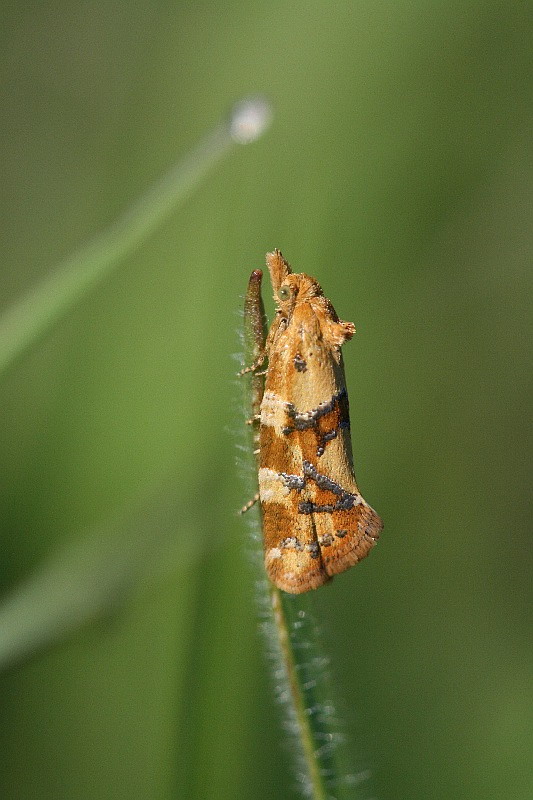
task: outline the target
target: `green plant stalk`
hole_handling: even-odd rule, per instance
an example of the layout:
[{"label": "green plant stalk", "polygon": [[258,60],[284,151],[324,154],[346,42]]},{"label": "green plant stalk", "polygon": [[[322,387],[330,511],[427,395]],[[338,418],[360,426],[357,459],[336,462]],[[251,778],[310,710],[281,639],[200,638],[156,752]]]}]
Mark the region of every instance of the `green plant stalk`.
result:
[{"label": "green plant stalk", "polygon": [[[276,660],[282,667],[289,711],[289,718],[297,739],[301,766],[305,773],[300,781],[305,795],[315,800],[328,800],[333,797],[325,782],[332,786],[338,784],[338,775],[328,743],[333,739],[333,734],[327,731],[327,721],[321,713],[327,705],[317,697],[316,687],[323,682],[316,663],[312,666],[299,663],[297,646],[305,644],[298,640],[300,627],[295,622],[294,599],[268,583],[268,587],[274,635],[272,644],[276,652]],[[262,272],[257,270],[251,274],[245,299],[244,315],[245,355],[248,364],[256,364],[263,353],[266,333],[266,322],[261,295]],[[249,393],[252,416],[250,421],[253,426],[252,440],[257,467],[259,460],[259,429],[258,418],[264,386],[264,377],[253,369]],[[299,610],[295,614],[305,617],[305,611]],[[309,638],[310,631],[306,630],[305,635]],[[256,503],[260,514],[260,504]]]},{"label": "green plant stalk", "polygon": [[172,475],[145,496],[118,509],[105,521],[79,533],[36,567],[34,571],[0,599],[0,672],[67,638],[72,632],[98,618],[110,615],[119,610],[140,581],[152,576],[159,577],[172,564],[185,569],[195,562],[201,550],[201,537],[188,535],[185,529],[177,539],[176,532],[186,515],[180,500],[175,498],[175,476]]},{"label": "green plant stalk", "polygon": [[270,122],[270,106],[260,98],[251,98],[236,104],[231,115],[219,123],[177,164],[118,217],[111,225],[57,265],[47,276],[0,316],[0,375],[20,356],[92,289],[112,272],[119,262],[135,250],[199,184],[220,160],[238,143],[247,143],[259,137]]},{"label": "green plant stalk", "polygon": [[270,593],[281,658],[286,672],[286,677],[292,700],[294,714],[298,725],[302,755],[308,774],[308,784],[313,800],[326,800],[330,796],[325,784],[323,768],[317,755],[318,750],[312,716],[308,710],[314,706],[306,702],[306,692],[302,683],[302,671],[298,670],[297,660],[293,645],[293,639],[290,634],[290,624],[286,606],[283,601],[282,591],[271,585]]}]

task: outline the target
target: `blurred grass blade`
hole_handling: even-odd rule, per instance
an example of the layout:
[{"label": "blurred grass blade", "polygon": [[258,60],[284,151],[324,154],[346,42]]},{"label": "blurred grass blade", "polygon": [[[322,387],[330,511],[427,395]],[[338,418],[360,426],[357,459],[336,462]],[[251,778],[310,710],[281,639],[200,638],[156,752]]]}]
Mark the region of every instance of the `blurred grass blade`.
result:
[{"label": "blurred grass blade", "polygon": [[0,602],[0,670],[6,669],[63,639],[79,627],[121,607],[128,595],[142,579],[160,575],[164,570],[189,567],[202,547],[203,537],[189,535],[183,529],[178,536],[176,531],[187,517],[175,502],[175,483],[171,480],[168,487],[116,514],[113,518],[91,529],[53,555]]},{"label": "blurred grass blade", "polygon": [[257,97],[243,100],[236,104],[229,118],[222,121],[210,132],[176,165],[117,218],[109,227],[63,261],[46,277],[0,316],[0,374],[9,366],[89,291],[111,272],[116,265],[146,239],[194,189],[223,156],[227,154],[235,143],[244,144],[253,141],[261,135],[270,122],[271,110],[266,100]]}]

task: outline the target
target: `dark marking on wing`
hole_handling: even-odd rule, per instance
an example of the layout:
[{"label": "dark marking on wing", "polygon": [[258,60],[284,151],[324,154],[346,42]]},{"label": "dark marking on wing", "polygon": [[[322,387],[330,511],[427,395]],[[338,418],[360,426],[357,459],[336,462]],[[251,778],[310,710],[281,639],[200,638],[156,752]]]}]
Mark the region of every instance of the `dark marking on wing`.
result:
[{"label": "dark marking on wing", "polygon": [[299,513],[305,514],[322,513],[332,513],[335,511],[346,511],[363,502],[361,496],[348,492],[326,475],[319,473],[313,465],[308,461],[304,461],[303,466],[304,476],[316,483],[319,489],[330,492],[339,498],[334,504],[319,504],[308,501],[299,503],[298,509]]},{"label": "dark marking on wing", "polygon": [[307,369],[307,363],[299,353],[294,356],[293,362],[295,369],[299,372],[305,372]]},{"label": "dark marking on wing", "polygon": [[316,455],[320,458],[324,453],[328,442],[336,438],[338,434],[338,429],[350,429],[348,398],[346,388],[343,388],[328,401],[323,402],[315,408],[308,411],[298,411],[291,402],[286,404],[286,412],[289,424],[282,429],[283,435],[288,436],[296,432],[302,432],[308,430],[313,431],[316,438]]}]

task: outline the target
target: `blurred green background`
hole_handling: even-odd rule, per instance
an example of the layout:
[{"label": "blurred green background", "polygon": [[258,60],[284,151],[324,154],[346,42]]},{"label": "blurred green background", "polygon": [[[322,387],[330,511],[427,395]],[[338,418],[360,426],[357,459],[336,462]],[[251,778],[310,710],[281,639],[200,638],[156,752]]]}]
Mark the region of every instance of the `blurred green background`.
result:
[{"label": "blurred green background", "polygon": [[362,797],[464,800],[532,797],[532,726],[531,547],[528,522],[531,310],[531,5],[520,2],[438,2],[54,3],[3,3],[0,31],[1,308],[7,308],[62,258],[106,225],[214,125],[240,96],[263,91],[276,109],[273,127],[259,142],[232,152],[160,229],[2,378],[0,623],[4,620],[1,685],[1,797],[6,800],[291,798],[293,779],[257,625],[249,530],[233,512],[249,497],[250,483],[236,466],[236,443],[242,442],[241,389],[234,378],[242,297],[250,270],[264,265],[264,252],[279,246],[296,270],[316,275],[342,318],[354,321],[359,331],[345,349],[357,475],[364,495],[386,520],[382,540],[367,561],[312,596],[355,765],[374,774]]}]

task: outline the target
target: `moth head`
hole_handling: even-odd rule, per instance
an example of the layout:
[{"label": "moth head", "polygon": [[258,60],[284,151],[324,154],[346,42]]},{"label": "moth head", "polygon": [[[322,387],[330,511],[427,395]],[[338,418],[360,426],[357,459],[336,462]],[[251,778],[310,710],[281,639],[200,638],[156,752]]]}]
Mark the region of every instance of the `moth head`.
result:
[{"label": "moth head", "polygon": [[266,254],[266,261],[269,269],[276,307],[277,325],[281,324],[285,330],[292,322],[294,315],[299,320],[298,324],[302,326],[304,318],[309,319],[311,315],[318,323],[322,331],[322,336],[334,347],[339,348],[345,341],[353,336],[355,329],[353,323],[340,321],[333,306],[325,296],[319,283],[312,277],[304,273],[293,274],[290,265],[278,249]]},{"label": "moth head", "polygon": [[292,273],[285,276],[276,292],[275,297],[276,302],[283,306],[287,304],[292,305],[297,302],[305,302],[310,300],[314,297],[319,297],[323,296],[323,292],[317,281],[313,278],[303,273],[295,274]]},{"label": "moth head", "polygon": [[280,286],[277,292],[277,298],[281,303],[285,303],[286,301],[290,300],[293,295],[293,289],[289,284],[285,283]]}]

